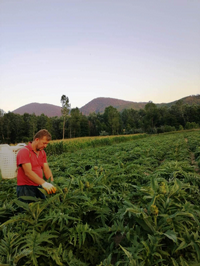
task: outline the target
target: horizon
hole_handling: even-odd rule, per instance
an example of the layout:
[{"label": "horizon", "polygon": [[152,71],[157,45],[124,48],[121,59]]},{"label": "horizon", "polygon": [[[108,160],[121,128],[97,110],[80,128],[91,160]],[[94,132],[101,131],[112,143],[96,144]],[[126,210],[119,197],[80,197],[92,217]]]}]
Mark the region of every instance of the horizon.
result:
[{"label": "horizon", "polygon": [[[144,101],[138,102],[126,101],[126,100],[114,98],[108,97],[99,97],[95,98],[84,105],[80,107],[77,106],[70,109],[76,108],[80,109],[94,100],[101,98],[106,99],[111,99],[123,101],[127,102],[136,103],[147,103],[151,101],[145,102]],[[57,105],[49,103],[43,103],[35,102],[30,102],[32,103],[28,103],[24,105],[20,106],[17,108],[11,111],[10,110],[6,112],[3,109],[4,113],[13,112],[22,107],[24,107],[28,105],[35,104],[39,104],[43,105],[44,104],[44,105],[48,104],[46,105],[51,105],[62,108],[62,106]],[[154,104],[167,104],[181,100],[185,98],[199,96],[200,94],[195,94],[197,95],[189,95],[184,97],[180,99],[176,99],[175,101],[169,102],[165,103],[167,102],[154,103],[153,101]],[[0,109],[2,110],[1,107]]]},{"label": "horizon", "polygon": [[174,0],[173,2],[156,0],[148,1],[117,0],[75,1],[56,0],[30,1],[1,0],[0,5],[0,36],[1,40],[0,49],[0,108],[6,112],[13,110],[32,102],[52,104],[57,106],[61,106],[60,99],[63,94],[69,98],[72,108],[81,108],[93,99],[101,97],[118,99],[126,101],[137,102],[169,103],[191,95],[197,95],[200,91],[200,1]]}]

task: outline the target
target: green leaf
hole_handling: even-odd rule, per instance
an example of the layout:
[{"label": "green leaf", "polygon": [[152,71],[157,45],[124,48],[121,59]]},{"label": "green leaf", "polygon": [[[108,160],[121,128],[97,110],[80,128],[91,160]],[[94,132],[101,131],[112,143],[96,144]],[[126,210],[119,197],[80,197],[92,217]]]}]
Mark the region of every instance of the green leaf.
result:
[{"label": "green leaf", "polygon": [[177,251],[183,249],[185,249],[188,245],[185,241],[185,239],[179,246],[176,250]]},{"label": "green leaf", "polygon": [[175,259],[171,257],[171,258],[173,265],[174,266],[179,266],[179,265]]},{"label": "green leaf", "polygon": [[182,184],[180,180],[176,179],[175,179],[173,187],[170,189],[170,192],[169,197],[171,197],[178,192],[181,188]]},{"label": "green leaf", "polygon": [[158,188],[158,183],[156,178],[154,177],[152,177],[151,180],[151,188],[153,189],[154,193],[156,193]]},{"label": "green leaf", "polygon": [[174,231],[170,230],[169,230],[165,233],[163,234],[174,242],[177,243],[177,237]]},{"label": "green leaf", "polygon": [[16,201],[15,199],[15,203],[19,206],[17,207],[20,207],[27,211],[29,210],[29,204],[21,201],[17,199]]},{"label": "green leaf", "polygon": [[27,257],[33,252],[29,249],[24,249],[14,257],[14,263],[17,264],[20,259],[24,257]]},{"label": "green leaf", "polygon": [[28,201],[37,201],[41,200],[35,197],[29,196],[22,196],[18,198],[20,199]]},{"label": "green leaf", "polygon": [[46,191],[46,190],[42,188],[38,188],[38,190],[40,190],[45,196],[49,196],[49,195]]},{"label": "green leaf", "polygon": [[129,261],[129,266],[136,266],[137,264],[135,260],[133,258],[131,253],[124,248],[119,244],[119,245],[126,255],[128,257]]}]

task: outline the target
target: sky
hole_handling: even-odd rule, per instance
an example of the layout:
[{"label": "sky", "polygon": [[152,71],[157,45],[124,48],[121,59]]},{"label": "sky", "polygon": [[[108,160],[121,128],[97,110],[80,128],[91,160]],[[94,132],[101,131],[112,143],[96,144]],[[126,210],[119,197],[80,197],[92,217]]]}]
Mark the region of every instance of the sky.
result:
[{"label": "sky", "polygon": [[0,0],[0,108],[6,112],[14,110],[24,105],[35,102],[40,103],[47,103],[61,106],[60,100],[62,95],[67,95],[72,108],[80,108],[92,100],[99,97],[107,97],[136,102],[168,103],[190,95],[200,94],[200,0]]}]

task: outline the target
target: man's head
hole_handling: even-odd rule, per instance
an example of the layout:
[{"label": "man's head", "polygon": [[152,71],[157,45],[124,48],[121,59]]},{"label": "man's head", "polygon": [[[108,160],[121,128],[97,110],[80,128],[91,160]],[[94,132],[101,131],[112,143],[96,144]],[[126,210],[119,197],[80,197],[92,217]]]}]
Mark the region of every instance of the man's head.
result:
[{"label": "man's head", "polygon": [[43,130],[38,131],[35,135],[33,139],[33,141],[36,151],[39,151],[45,149],[47,145],[51,139],[51,134],[45,129],[41,129]]},{"label": "man's head", "polygon": [[42,139],[43,137],[47,137],[46,138],[49,142],[51,139],[51,135],[46,129],[42,129],[36,133],[33,139],[34,140],[37,138]]}]

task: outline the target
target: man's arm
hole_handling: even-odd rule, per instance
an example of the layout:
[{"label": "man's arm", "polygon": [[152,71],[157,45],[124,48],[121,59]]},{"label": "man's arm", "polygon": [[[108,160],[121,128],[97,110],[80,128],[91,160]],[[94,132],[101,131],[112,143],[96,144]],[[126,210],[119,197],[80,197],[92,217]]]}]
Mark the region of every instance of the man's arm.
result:
[{"label": "man's arm", "polygon": [[39,185],[41,185],[46,182],[41,178],[33,171],[32,172],[32,168],[31,163],[24,163],[26,164],[22,164],[22,167],[25,174],[30,180]]},{"label": "man's arm", "polygon": [[54,181],[52,173],[49,167],[48,163],[44,163],[43,168],[44,174],[46,179],[49,179],[49,177],[51,181]]},{"label": "man's arm", "polygon": [[26,176],[31,180],[37,184],[39,185],[43,185],[41,186],[46,190],[48,194],[51,194],[56,192],[56,188],[51,184],[46,182],[41,178],[34,172],[33,173],[31,163],[24,163],[26,164],[22,164],[22,167]]}]

